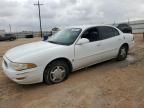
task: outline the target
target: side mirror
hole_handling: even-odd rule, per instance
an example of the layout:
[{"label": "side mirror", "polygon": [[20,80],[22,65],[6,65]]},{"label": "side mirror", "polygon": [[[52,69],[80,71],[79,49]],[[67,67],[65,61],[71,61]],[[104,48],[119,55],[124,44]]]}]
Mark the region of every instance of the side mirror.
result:
[{"label": "side mirror", "polygon": [[84,44],[89,43],[89,40],[85,38],[80,39],[78,40],[77,45],[81,45]]}]

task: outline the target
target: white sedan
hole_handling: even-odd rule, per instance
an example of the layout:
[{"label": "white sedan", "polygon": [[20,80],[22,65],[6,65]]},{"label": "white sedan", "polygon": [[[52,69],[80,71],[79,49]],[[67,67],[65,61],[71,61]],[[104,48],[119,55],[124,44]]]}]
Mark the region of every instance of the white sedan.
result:
[{"label": "white sedan", "polygon": [[8,51],[3,57],[3,61],[2,66],[5,74],[12,80],[20,84],[29,84],[43,82],[43,81],[47,84],[53,84],[61,82],[68,78],[68,77],[70,73],[79,69],[105,61],[113,58],[117,58],[117,60],[125,60],[127,56],[129,50],[134,44],[134,38],[132,34],[125,34],[123,33],[118,29],[112,26],[105,26],[101,25],[103,26],[85,26],[73,27],[65,29],[57,33],[46,41],[41,41],[23,45],[21,46],[16,47]]}]

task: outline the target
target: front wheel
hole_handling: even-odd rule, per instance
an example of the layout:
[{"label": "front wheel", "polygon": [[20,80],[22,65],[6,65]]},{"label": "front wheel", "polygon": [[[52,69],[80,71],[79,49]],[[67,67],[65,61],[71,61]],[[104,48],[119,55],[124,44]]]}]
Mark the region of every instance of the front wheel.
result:
[{"label": "front wheel", "polygon": [[127,57],[128,51],[128,47],[125,45],[124,45],[120,48],[117,58],[118,62],[119,61],[125,60]]},{"label": "front wheel", "polygon": [[59,83],[65,80],[65,78],[66,80],[69,74],[69,70],[70,71],[69,67],[66,62],[62,61],[55,61],[53,62],[47,66],[47,67],[44,72],[44,75],[43,79],[44,77],[44,82],[47,84],[54,84]]}]

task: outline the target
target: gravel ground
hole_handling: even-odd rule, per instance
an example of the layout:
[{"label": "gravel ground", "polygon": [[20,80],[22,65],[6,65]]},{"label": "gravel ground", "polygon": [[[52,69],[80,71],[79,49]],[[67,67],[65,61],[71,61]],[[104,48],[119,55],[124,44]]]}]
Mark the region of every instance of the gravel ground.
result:
[{"label": "gravel ground", "polygon": [[[73,73],[70,75],[69,79],[62,83],[54,85],[48,86],[42,83],[38,84],[30,85],[19,85],[13,82],[6,77],[3,73],[1,66],[0,67],[0,108],[144,108],[144,41],[140,38],[136,36],[136,44],[134,49],[130,53],[127,60],[119,62],[112,60],[99,64],[90,67]],[[34,39],[21,39],[11,42],[0,42],[0,63],[2,60],[2,55],[9,49],[18,45],[40,40],[40,38],[36,38]]]}]

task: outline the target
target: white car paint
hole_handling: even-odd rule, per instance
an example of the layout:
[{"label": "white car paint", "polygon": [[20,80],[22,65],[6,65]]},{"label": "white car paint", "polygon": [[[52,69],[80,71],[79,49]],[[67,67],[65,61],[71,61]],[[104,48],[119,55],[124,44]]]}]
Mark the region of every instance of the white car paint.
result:
[{"label": "white car paint", "polygon": [[[126,43],[128,44],[130,48],[134,45],[133,35],[131,34],[125,34],[121,32],[121,31],[114,27],[116,29],[119,31],[120,35],[112,38],[95,42],[88,43],[81,45],[77,44],[83,32],[87,29],[91,27],[92,26],[81,26],[75,28],[80,28],[83,30],[73,44],[68,46],[55,44],[43,41],[31,43],[16,47],[8,51],[3,57],[8,66],[7,68],[5,65],[3,60],[2,66],[5,74],[12,80],[20,84],[27,84],[38,83],[43,81],[43,73],[47,65],[54,60],[58,58],[65,58],[69,60],[71,62],[72,66],[72,71],[74,71],[82,68],[85,67],[111,59],[116,57],[120,48],[122,44]],[[14,70],[11,66],[11,62],[22,63],[33,63],[37,65],[37,67],[35,68],[19,71]],[[15,79],[20,77],[25,77],[25,79],[21,80],[19,80]]]}]

